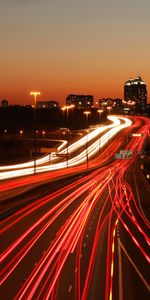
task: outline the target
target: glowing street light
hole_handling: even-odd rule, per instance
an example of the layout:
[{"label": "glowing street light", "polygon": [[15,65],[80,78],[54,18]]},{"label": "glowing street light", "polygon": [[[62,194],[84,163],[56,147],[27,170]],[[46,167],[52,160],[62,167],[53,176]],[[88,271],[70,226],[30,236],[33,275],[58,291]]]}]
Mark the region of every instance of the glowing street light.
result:
[{"label": "glowing street light", "polygon": [[43,138],[45,137],[45,133],[47,133],[43,130],[42,132]]},{"label": "glowing street light", "polygon": [[34,97],[34,153],[35,151],[34,156],[34,173],[36,173],[36,110],[37,104],[36,99],[37,101],[37,96],[41,95],[42,94],[38,91],[32,91],[31,90],[30,95]]},{"label": "glowing street light", "polygon": [[84,111],[85,116],[86,114],[86,118],[87,128],[88,126],[88,121],[89,115],[92,113],[89,111]]},{"label": "glowing street light", "polygon": [[67,108],[63,107],[61,109],[63,113],[62,118],[62,122],[64,127],[64,113],[66,109]]},{"label": "glowing street light", "polygon": [[65,111],[66,109],[67,115],[67,124],[68,122],[69,124],[68,119],[69,110],[73,108],[75,106],[73,105],[67,105],[63,107],[62,110]]},{"label": "glowing street light", "polygon": [[34,96],[34,106],[36,109],[36,102],[37,96],[41,95],[41,92],[36,91],[32,91],[31,90],[30,95]]},{"label": "glowing street light", "polygon": [[[96,111],[99,113],[100,119],[101,121],[101,114],[104,112],[102,111],[104,110],[100,109]],[[100,133],[99,135],[99,153],[100,151]]]},{"label": "glowing street light", "polygon": [[100,114],[99,115],[101,119],[101,113],[102,115],[103,111],[104,110],[100,109],[96,111]]},{"label": "glowing street light", "polygon": [[110,114],[112,107],[111,106],[107,106],[107,110],[109,111]]},{"label": "glowing street light", "polygon": [[99,113],[100,120],[101,122],[101,116],[103,112],[103,111],[104,110],[100,109],[96,111]]},{"label": "glowing street light", "polygon": [[[62,111],[63,111],[63,114],[66,111],[66,115],[67,115],[67,126],[69,125],[69,120],[68,120],[68,117],[69,117],[69,111],[71,109],[74,107],[74,105],[67,105],[61,108]],[[68,127],[67,127],[68,128]]]},{"label": "glowing street light", "polygon": [[[89,126],[89,122],[88,124],[89,119],[89,115],[92,113],[89,111],[84,111],[84,114],[86,117],[87,129],[89,133],[89,128],[88,130]],[[87,164],[87,170],[88,168],[88,133],[86,136],[86,150]]]},{"label": "glowing street light", "polygon": [[64,114],[65,110],[66,111],[67,125],[67,136],[66,134],[67,142],[67,156],[66,154],[67,160],[67,169],[68,167],[68,145],[69,147],[68,142],[68,138],[69,124],[69,110],[73,108],[75,106],[73,105],[67,105],[61,108]]},{"label": "glowing street light", "polygon": [[23,130],[21,130],[19,131],[20,139],[21,139],[23,134]]}]

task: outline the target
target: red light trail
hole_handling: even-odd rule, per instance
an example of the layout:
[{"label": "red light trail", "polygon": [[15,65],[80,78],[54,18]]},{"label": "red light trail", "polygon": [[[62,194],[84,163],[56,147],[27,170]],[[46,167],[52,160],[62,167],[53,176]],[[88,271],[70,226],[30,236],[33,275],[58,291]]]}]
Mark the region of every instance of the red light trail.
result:
[{"label": "red light trail", "polygon": [[[88,174],[46,196],[37,198],[34,202],[30,201],[23,207],[3,220],[0,225],[1,235],[5,239],[0,258],[2,267],[1,272],[1,285],[6,299],[12,283],[12,277],[16,278],[18,283],[14,284],[12,297],[16,300],[27,299],[62,299],[61,295],[65,299],[85,300],[90,298],[91,293],[95,293],[99,299],[112,300],[116,294],[114,282],[117,276],[116,268],[119,264],[119,257],[117,243],[121,243],[121,249],[126,249],[125,238],[131,243],[134,250],[146,268],[150,262],[149,251],[150,240],[148,234],[150,227],[148,222],[143,215],[130,185],[126,179],[127,170],[135,164],[138,151],[142,151],[149,128],[149,119],[137,117],[135,124],[129,128],[125,129],[122,136],[118,135],[104,151],[90,161],[91,167],[96,168]],[[129,159],[111,160],[107,154],[111,151],[113,156],[120,144],[127,136],[134,127],[141,135],[140,139],[137,135],[132,137],[126,146],[125,150],[131,150],[134,155]],[[20,182],[23,186],[26,180],[20,178],[15,180],[10,187],[16,188]],[[144,275],[145,288],[148,294],[148,278],[143,273],[142,279]],[[48,178],[48,173],[37,175],[39,178]],[[137,264],[136,256],[132,255],[132,263]],[[102,289],[98,289],[102,277],[105,284],[101,285]],[[71,168],[71,172],[80,168],[76,166]],[[9,188],[9,182],[3,182],[3,187],[8,184]],[[34,175],[27,180],[34,181]],[[65,290],[67,282],[70,286]],[[64,275],[69,271],[68,278]],[[25,280],[23,274],[25,271]]]}]

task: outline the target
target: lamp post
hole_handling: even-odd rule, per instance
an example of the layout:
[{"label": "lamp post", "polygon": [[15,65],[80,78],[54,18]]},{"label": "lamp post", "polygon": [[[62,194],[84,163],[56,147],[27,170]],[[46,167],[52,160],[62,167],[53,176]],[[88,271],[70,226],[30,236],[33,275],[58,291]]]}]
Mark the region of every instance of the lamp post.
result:
[{"label": "lamp post", "polygon": [[100,118],[101,120],[101,114],[104,112],[102,111],[104,110],[100,109],[96,111],[99,113]]},{"label": "lamp post", "polygon": [[67,115],[67,128],[69,128],[69,109],[72,107],[70,105],[66,105],[65,107]]},{"label": "lamp post", "polygon": [[20,141],[22,138],[23,134],[23,130],[21,130],[19,131]]},{"label": "lamp post", "polygon": [[64,116],[64,112],[66,109],[67,108],[63,107],[61,109],[63,113],[62,119],[63,127],[66,127],[64,125],[65,121]]},{"label": "lamp post", "polygon": [[37,104],[36,102],[37,96],[41,95],[41,93],[37,91],[32,91],[31,90],[30,95],[34,97],[34,153],[35,151],[34,156],[34,175],[36,172],[36,112]]},{"label": "lamp post", "polygon": [[63,107],[62,110],[63,112],[66,111],[66,117],[67,125],[66,123],[67,127],[67,136],[66,134],[67,142],[67,154],[66,152],[67,156],[66,154],[67,162],[67,169],[68,167],[68,155],[69,157],[68,153],[69,155],[68,150],[68,138],[69,124],[69,109],[73,108],[72,105],[67,105]]},{"label": "lamp post", "polygon": [[71,105],[67,105],[61,108],[62,112],[63,110],[63,115],[66,110],[66,116],[67,124],[66,125],[68,130],[69,124],[69,109],[73,108],[72,107]]},{"label": "lamp post", "polygon": [[[88,132],[89,132],[89,115],[92,113],[89,111],[84,111],[84,115],[86,116],[86,123]],[[86,136],[86,151],[87,165],[87,170],[88,168],[88,134]]]},{"label": "lamp post", "polygon": [[45,137],[45,133],[46,133],[43,129],[42,134],[44,140]]},{"label": "lamp post", "polygon": [[109,113],[109,115],[112,109],[112,107],[111,106],[107,106],[107,109]]},{"label": "lamp post", "polygon": [[[102,111],[104,110],[100,109],[96,111],[99,113],[100,120],[101,122],[101,114],[104,112]],[[99,135],[99,153],[100,151],[100,133]]]},{"label": "lamp post", "polygon": [[[112,108],[112,106],[107,106],[107,109],[110,115]],[[108,131],[108,147],[109,145],[109,129]],[[110,153],[109,152],[109,154],[110,154]]]}]

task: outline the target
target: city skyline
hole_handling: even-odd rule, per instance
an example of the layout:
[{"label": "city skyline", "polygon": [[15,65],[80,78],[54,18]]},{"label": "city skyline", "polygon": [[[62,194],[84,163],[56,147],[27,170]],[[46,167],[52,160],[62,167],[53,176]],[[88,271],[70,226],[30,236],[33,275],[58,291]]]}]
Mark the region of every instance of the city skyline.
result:
[{"label": "city skyline", "polygon": [[[64,95],[64,99],[59,99],[59,100],[55,98],[52,99],[51,97],[44,98],[43,99],[42,94],[40,90],[38,97],[41,97],[37,100],[44,103],[44,101],[56,102],[59,104],[57,105],[64,106],[66,103],[67,99],[69,96],[70,95],[77,95],[75,93],[67,95],[66,98]],[[11,101],[5,97],[4,97],[0,99],[1,103],[2,101],[6,101],[8,104],[6,105],[29,105],[34,106],[34,102],[32,97],[32,99],[29,103],[27,100],[29,98],[25,97],[27,98],[23,101],[19,102],[20,101],[16,102],[15,101],[13,102]],[[93,104],[97,106],[100,100],[105,99],[115,99],[126,100],[123,94],[123,97],[108,97],[107,95],[104,97],[99,97],[95,98],[94,95],[89,94],[91,95],[85,95],[93,98]],[[147,88],[147,105],[148,104],[150,104],[150,100],[148,98],[149,92]],[[127,82],[132,81],[134,80],[132,79],[134,78],[130,77]],[[78,95],[80,97],[84,96],[80,93]],[[30,94],[34,92],[30,92],[28,96],[30,95],[31,96],[32,95]],[[124,87],[126,83],[125,81],[124,85]],[[123,93],[124,95],[124,90]],[[147,85],[145,86],[147,87]],[[137,77],[138,79],[138,76]]]},{"label": "city skyline", "polygon": [[0,99],[7,98],[10,104],[32,104],[32,98],[29,91],[36,89],[42,93],[38,100],[49,99],[58,100],[61,106],[63,105],[68,94],[90,94],[94,96],[95,100],[105,97],[115,98],[123,98],[123,86],[125,81],[132,77],[141,76],[146,83],[148,94],[148,102],[150,102],[150,68],[149,53],[150,47],[149,30],[150,22],[149,18],[150,2],[147,0],[141,1],[122,1],[114,0],[112,4],[108,1],[89,0],[71,1],[66,0],[58,1],[37,0],[23,1],[14,0],[12,1],[6,0],[0,2],[0,7],[1,15],[0,22],[1,44],[1,68]]}]

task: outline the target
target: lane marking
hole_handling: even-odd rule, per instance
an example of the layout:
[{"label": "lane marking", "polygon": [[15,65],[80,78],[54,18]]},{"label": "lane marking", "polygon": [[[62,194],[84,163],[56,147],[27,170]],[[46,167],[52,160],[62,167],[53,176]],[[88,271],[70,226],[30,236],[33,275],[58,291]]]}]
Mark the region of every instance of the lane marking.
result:
[{"label": "lane marking", "polygon": [[120,239],[118,236],[117,240],[118,244],[118,265],[119,281],[119,300],[123,300],[123,288],[122,273],[122,264],[121,249],[120,243]]},{"label": "lane marking", "polygon": [[68,289],[68,293],[70,293],[72,289],[72,285],[70,285]]},{"label": "lane marking", "polygon": [[149,221],[146,216],[143,210],[141,205],[139,192],[138,189],[137,181],[135,175],[135,171],[133,171],[133,174],[135,185],[137,196],[138,201],[140,209],[142,213],[145,218],[145,219],[148,223],[149,224],[150,224]]},{"label": "lane marking", "polygon": [[119,243],[124,253],[135,270],[144,284],[145,286],[148,290],[150,293],[150,286],[147,281],[146,281],[144,277],[139,270],[132,260],[131,258],[122,244],[120,240],[119,239]]}]

